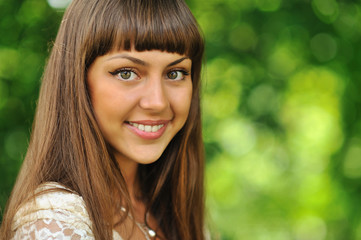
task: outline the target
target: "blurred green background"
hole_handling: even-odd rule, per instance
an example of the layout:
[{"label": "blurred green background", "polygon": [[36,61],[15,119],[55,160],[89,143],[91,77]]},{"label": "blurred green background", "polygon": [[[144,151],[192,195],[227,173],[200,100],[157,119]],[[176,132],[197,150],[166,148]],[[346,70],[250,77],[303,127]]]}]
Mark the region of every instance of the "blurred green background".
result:
[{"label": "blurred green background", "polygon": [[[188,0],[188,4],[202,27],[206,40],[206,59],[203,90],[203,111],[204,133],[207,156],[207,203],[209,228],[214,239],[291,240],[338,240],[361,239],[361,99],[359,95],[361,70],[361,1],[307,0]],[[35,108],[42,71],[67,1],[57,0],[0,0],[0,207],[5,205],[26,150]]]}]

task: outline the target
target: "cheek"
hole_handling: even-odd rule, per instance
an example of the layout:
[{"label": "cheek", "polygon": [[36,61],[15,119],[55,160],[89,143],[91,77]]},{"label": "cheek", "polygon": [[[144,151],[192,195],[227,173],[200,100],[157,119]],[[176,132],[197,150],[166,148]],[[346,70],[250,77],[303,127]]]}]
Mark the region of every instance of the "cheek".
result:
[{"label": "cheek", "polygon": [[183,90],[173,94],[172,95],[173,109],[175,112],[177,114],[184,118],[187,118],[188,116],[189,111],[191,103],[192,97],[192,85],[189,86],[189,87],[182,89]]}]

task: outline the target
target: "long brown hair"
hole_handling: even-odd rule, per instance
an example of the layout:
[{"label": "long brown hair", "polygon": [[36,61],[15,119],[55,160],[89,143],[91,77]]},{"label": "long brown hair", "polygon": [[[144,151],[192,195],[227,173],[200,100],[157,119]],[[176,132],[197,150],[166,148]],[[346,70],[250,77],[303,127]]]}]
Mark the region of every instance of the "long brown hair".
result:
[{"label": "long brown hair", "polygon": [[125,182],[119,167],[102,135],[95,118],[86,82],[87,69],[96,58],[116,49],[144,51],[154,49],[188,55],[192,61],[193,95],[189,115],[185,124],[168,145],[160,159],[150,165],[142,165],[138,168],[142,192],[147,200],[147,209],[155,216],[162,231],[167,239],[204,239],[203,229],[204,225],[204,196],[203,192],[204,162],[200,112],[200,77],[204,45],[197,23],[184,1],[179,0],[73,0],[65,13],[55,42],[43,76],[38,104],[30,142],[26,156],[10,198],[3,219],[0,235],[1,239],[9,239],[12,235],[11,226],[15,213],[41,183],[55,181],[82,195],[93,224],[92,229],[96,239],[111,239],[115,211],[120,210],[113,207],[117,205],[114,195],[114,188],[120,197],[131,206]]}]

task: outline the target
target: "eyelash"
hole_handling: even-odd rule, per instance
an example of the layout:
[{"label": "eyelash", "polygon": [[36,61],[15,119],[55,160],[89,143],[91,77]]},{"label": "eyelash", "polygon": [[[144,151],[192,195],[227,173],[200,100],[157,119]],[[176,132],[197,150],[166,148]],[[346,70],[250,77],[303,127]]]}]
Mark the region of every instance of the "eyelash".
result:
[{"label": "eyelash", "polygon": [[169,78],[168,74],[172,72],[179,72],[184,75],[183,76],[181,79],[174,80],[172,79],[170,80],[177,81],[184,80],[186,76],[190,75],[191,74],[187,71],[183,69],[173,69],[169,71],[166,73],[166,74],[168,78]]},{"label": "eyelash", "polygon": [[[186,76],[189,76],[190,74],[190,72],[183,69],[172,69],[168,71],[167,71],[166,75],[168,79],[169,78],[168,74],[172,72],[179,72],[184,75],[183,76],[181,79],[174,80],[172,81],[177,81],[184,80]],[[122,72],[126,71],[130,72],[134,74],[139,78],[139,74],[132,68],[120,68],[122,69],[118,69],[112,72],[109,72],[111,75],[116,76]],[[134,79],[129,80],[125,79],[121,79],[119,80],[126,81],[130,81]],[[171,78],[170,80],[172,80]]]},{"label": "eyelash", "polygon": [[112,72],[109,72],[111,75],[116,76],[118,79],[124,81],[130,81],[134,79],[129,80],[125,79],[119,79],[121,77],[117,77],[118,73],[119,75],[121,72],[125,72],[125,71],[135,74],[139,79],[139,75],[134,69],[130,68],[120,68],[122,69],[118,69]]}]

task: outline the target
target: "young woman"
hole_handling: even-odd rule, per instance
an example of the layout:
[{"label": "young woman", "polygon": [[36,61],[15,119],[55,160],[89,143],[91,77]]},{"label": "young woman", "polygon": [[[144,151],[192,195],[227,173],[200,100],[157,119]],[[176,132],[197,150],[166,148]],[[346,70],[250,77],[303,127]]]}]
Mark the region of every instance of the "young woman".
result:
[{"label": "young woman", "polygon": [[73,0],[65,13],[44,74],[30,144],[22,167],[7,206],[0,232],[0,239],[204,239],[204,217],[203,174],[204,162],[201,129],[199,90],[204,44],[196,22],[183,0]]}]

